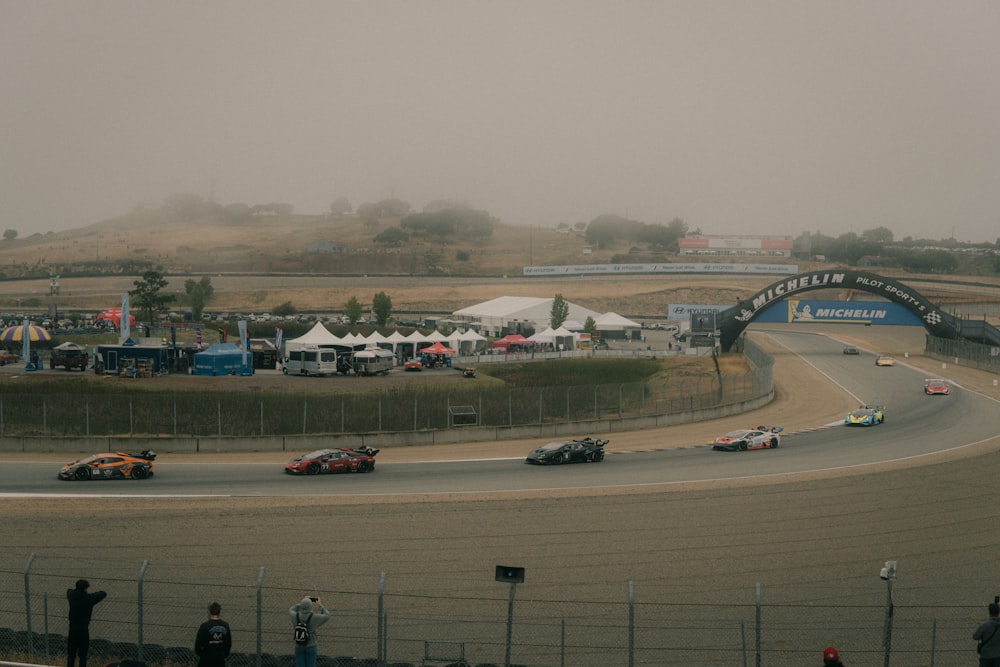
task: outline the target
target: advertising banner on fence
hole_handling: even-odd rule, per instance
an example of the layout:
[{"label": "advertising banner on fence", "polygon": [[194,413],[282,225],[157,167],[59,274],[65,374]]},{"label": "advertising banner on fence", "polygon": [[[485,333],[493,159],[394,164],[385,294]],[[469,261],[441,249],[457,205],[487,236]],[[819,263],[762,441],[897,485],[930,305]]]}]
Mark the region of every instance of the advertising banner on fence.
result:
[{"label": "advertising banner on fence", "polygon": [[801,300],[788,299],[777,303],[764,310],[754,321],[759,322],[801,322],[824,323],[898,325],[911,326],[923,326],[923,321],[907,308],[899,304],[888,302]]},{"label": "advertising banner on fence", "polygon": [[648,263],[626,264],[597,264],[542,266],[523,266],[523,276],[584,275],[651,274],[707,273],[724,274],[765,274],[791,275],[798,272],[798,265],[772,264],[721,263]]}]

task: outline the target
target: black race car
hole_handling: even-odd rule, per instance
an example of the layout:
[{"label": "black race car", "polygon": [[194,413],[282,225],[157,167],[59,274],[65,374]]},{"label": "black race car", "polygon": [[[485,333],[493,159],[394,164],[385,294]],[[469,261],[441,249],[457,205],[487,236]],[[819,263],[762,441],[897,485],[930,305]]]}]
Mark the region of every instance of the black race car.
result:
[{"label": "black race car", "polygon": [[585,462],[600,462],[604,460],[604,447],[609,441],[605,439],[597,439],[588,437],[580,440],[556,441],[548,443],[530,452],[526,459],[526,463],[539,464],[555,464]]}]

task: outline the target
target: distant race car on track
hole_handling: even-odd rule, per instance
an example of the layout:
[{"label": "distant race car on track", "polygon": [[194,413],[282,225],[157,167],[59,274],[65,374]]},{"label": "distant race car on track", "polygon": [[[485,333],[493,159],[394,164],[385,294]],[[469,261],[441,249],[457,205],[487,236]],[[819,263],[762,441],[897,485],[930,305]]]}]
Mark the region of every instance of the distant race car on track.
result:
[{"label": "distant race car on track", "polygon": [[58,473],[58,478],[63,480],[120,479],[144,479],[154,475],[154,460],[157,454],[149,449],[136,454],[119,452],[95,454],[65,465]]},{"label": "distant race car on track", "polygon": [[879,355],[875,362],[876,366],[894,366],[894,358],[888,355]]},{"label": "distant race car on track", "polygon": [[530,452],[526,458],[526,463],[539,464],[555,464],[585,462],[600,462],[604,460],[605,453],[603,448],[609,441],[605,439],[597,439],[589,437],[580,440],[558,441],[548,443]]},{"label": "distant race car on track", "polygon": [[950,388],[947,382],[943,379],[926,379],[924,385],[924,392],[928,395],[948,395],[950,392]]},{"label": "distant race car on track", "polygon": [[713,449],[727,451],[741,451],[778,448],[780,441],[780,434],[784,429],[780,427],[759,426],[754,429],[743,429],[732,431],[716,438],[713,445]]},{"label": "distant race car on track", "polygon": [[871,426],[883,423],[885,418],[884,411],[884,406],[876,405],[862,405],[858,409],[854,410],[846,416],[844,421],[845,425],[850,425]]},{"label": "distant race car on track", "polygon": [[859,355],[860,353],[859,349],[855,346],[849,345],[843,348],[843,354],[848,355]]},{"label": "distant race car on track", "polygon": [[371,448],[359,450],[343,448],[345,449],[320,449],[295,458],[285,465],[285,472],[289,474],[307,475],[326,474],[348,472],[358,472],[363,473],[373,471],[375,463],[375,456],[379,450]]}]

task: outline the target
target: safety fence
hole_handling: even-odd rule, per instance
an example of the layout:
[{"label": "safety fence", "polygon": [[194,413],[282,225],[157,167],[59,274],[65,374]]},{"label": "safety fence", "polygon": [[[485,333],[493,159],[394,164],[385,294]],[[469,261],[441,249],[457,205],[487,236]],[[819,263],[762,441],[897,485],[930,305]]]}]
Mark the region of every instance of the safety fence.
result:
[{"label": "safety fence", "polygon": [[928,335],[925,344],[925,351],[928,356],[944,361],[951,361],[956,364],[995,373],[1000,373],[1000,346],[978,343],[964,338],[946,339]]},{"label": "safety fence", "polygon": [[[733,591],[707,588],[693,593],[688,586],[595,581],[592,586],[498,582],[485,570],[482,581],[424,579],[383,574],[350,577],[351,586],[320,593],[333,618],[318,631],[319,667],[412,667],[421,665],[559,667],[591,667],[611,665],[772,666],[815,664],[822,648],[833,643],[857,665],[971,665],[973,646],[971,632],[981,619],[982,606],[919,606],[919,591],[906,592],[907,604],[888,604],[885,586],[849,584],[824,590],[823,600],[814,600],[801,583]],[[155,666],[194,665],[193,645],[196,628],[207,616],[207,603],[219,600],[234,637],[230,667],[274,667],[293,664],[291,625],[288,608],[313,590],[302,591],[301,572],[240,571],[212,581],[163,577],[147,560],[140,563],[103,563],[114,575],[92,581],[91,591],[106,590],[109,596],[96,607],[91,625],[91,664],[135,659]],[[0,563],[0,659],[53,665],[65,662],[66,590],[74,585],[74,576],[50,568],[68,564],[67,558],[30,555],[24,564]]]},{"label": "safety fence", "polygon": [[[748,372],[694,377],[679,377],[645,382],[521,388],[485,387],[477,383],[450,386],[416,385],[363,393],[261,392],[257,393],[205,391],[163,392],[152,390],[122,394],[69,393],[56,395],[42,395],[6,390],[0,393],[0,436],[184,436],[263,437],[302,434],[338,434],[400,432],[456,428],[453,418],[454,406],[472,407],[476,426],[504,427],[618,420],[690,412],[736,404],[767,396],[773,389],[773,357],[748,340],[744,353],[750,364]],[[330,378],[331,382],[359,381]]]}]

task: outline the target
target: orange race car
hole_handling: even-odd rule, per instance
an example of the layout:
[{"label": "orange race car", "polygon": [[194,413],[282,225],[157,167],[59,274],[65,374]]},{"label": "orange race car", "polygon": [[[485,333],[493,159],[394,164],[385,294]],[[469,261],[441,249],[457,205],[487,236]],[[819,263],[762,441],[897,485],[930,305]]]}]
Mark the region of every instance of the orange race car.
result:
[{"label": "orange race car", "polygon": [[153,476],[155,453],[149,449],[136,454],[120,452],[95,454],[67,464],[58,472],[58,479],[65,480],[116,479],[144,479]]}]

